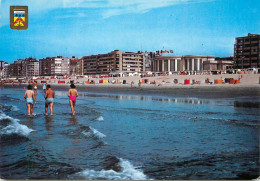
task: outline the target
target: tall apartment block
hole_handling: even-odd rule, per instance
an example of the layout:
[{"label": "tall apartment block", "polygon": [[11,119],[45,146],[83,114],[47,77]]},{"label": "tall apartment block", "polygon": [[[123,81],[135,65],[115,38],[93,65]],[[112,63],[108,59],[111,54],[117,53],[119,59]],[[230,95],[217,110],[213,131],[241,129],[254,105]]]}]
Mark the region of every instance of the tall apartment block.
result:
[{"label": "tall apartment block", "polygon": [[70,71],[70,75],[75,76],[84,75],[83,72],[83,65],[84,67],[83,62],[83,58],[79,59],[78,59],[73,56],[72,57],[70,60],[70,68],[69,66]]},{"label": "tall apartment block", "polygon": [[27,58],[23,61],[22,62],[22,75],[25,77],[30,77],[39,76],[39,62],[34,58],[30,58],[32,57],[28,58]]},{"label": "tall apartment block", "polygon": [[138,52],[139,53],[121,51],[117,50],[115,50],[111,52],[106,54],[100,54],[96,55],[86,56],[83,57],[84,65],[84,73],[85,75],[102,74],[108,74],[111,72],[141,72],[145,71],[145,57],[144,53]]},{"label": "tall apartment block", "polygon": [[51,58],[49,57],[45,57],[47,58],[39,59],[39,70],[40,76],[50,76],[51,74]]},{"label": "tall apartment block", "polygon": [[248,36],[242,37],[238,37],[236,38],[236,42],[234,46],[234,68],[236,69],[255,68],[259,68],[260,66],[259,59],[260,61],[260,35],[258,34],[250,34],[249,32]]},{"label": "tall apartment block", "polygon": [[4,78],[4,64],[5,62],[4,61],[0,61],[0,77],[1,79]]},{"label": "tall apartment block", "polygon": [[10,79],[11,78],[22,78],[24,75],[22,68],[23,66],[23,61],[25,60],[21,59],[16,60],[18,61],[14,61],[14,63],[13,63],[8,66],[8,71]]},{"label": "tall apartment block", "polygon": [[39,67],[40,75],[42,76],[46,76],[65,75],[69,75],[70,71],[69,67],[70,65],[70,60],[69,58],[65,58],[61,56],[56,56],[58,57],[49,57],[42,59],[39,60]]},{"label": "tall apartment block", "polygon": [[4,64],[3,70],[4,72],[4,76],[3,74],[4,78],[8,78],[9,76],[9,74],[8,69],[9,65],[6,61]]}]

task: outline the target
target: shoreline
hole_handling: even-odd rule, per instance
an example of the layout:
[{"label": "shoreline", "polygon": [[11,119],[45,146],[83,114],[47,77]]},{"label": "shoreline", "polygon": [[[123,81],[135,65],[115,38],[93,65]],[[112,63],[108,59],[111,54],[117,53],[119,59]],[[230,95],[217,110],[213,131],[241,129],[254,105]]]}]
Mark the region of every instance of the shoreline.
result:
[{"label": "shoreline", "polygon": [[[228,84],[214,85],[216,84],[210,85],[205,84],[203,85],[163,85],[158,87],[154,87],[154,85],[150,84],[145,84],[140,87],[136,86],[132,87],[128,84],[104,84],[90,85],[92,84],[85,85],[81,85],[75,84],[78,91],[82,93],[91,94],[96,94],[94,93],[103,94],[112,94],[110,95],[117,94],[130,95],[153,96],[161,96],[180,97],[184,97],[188,98],[192,97],[203,98],[211,98],[215,99],[222,98],[248,97],[249,96],[251,97],[260,96],[260,84],[254,85],[244,85],[238,84],[232,85]],[[65,91],[69,90],[70,86],[69,84],[62,85],[58,84],[50,84],[54,91]],[[23,84],[12,86],[12,84],[6,84],[0,88],[26,88],[27,84]],[[42,87],[41,84],[38,88],[38,92],[42,92]]]}]

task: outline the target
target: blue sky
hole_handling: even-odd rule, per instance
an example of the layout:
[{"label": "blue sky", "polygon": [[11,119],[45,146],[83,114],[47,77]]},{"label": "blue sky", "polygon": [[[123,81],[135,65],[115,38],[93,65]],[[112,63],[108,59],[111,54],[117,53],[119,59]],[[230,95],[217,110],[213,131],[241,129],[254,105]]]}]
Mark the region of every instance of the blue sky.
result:
[{"label": "blue sky", "polygon": [[[133,0],[129,1],[125,0],[0,0],[0,60],[11,62],[19,58],[34,57],[38,59],[50,56],[74,56],[81,58],[82,56],[101,53],[106,53],[116,49],[127,51],[154,51],[163,49],[170,50],[174,50],[174,55],[188,55],[192,54],[201,55],[228,56],[233,55],[233,48],[235,41],[235,37],[245,36],[249,33],[260,33],[260,0]],[[28,29],[23,31],[11,30],[9,24],[9,5],[27,5],[29,9],[29,25]]]}]

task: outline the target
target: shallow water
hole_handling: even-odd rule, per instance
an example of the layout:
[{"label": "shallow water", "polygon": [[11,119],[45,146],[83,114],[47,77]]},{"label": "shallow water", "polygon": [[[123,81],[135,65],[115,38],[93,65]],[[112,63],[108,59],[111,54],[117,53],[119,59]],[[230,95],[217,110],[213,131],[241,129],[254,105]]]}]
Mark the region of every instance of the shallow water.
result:
[{"label": "shallow water", "polygon": [[36,97],[37,103],[34,107],[35,116],[26,116],[27,111],[23,96],[24,90],[20,88],[11,89],[1,89],[0,142],[0,170],[1,178],[10,179],[130,179],[138,180],[149,179],[251,179],[259,176],[259,106],[259,97],[255,96],[218,99],[203,99],[195,97],[176,97],[169,95],[129,94],[81,92],[76,104],[76,115],[72,116],[68,102],[67,91],[57,90],[53,116],[44,116],[44,99],[41,91]]}]

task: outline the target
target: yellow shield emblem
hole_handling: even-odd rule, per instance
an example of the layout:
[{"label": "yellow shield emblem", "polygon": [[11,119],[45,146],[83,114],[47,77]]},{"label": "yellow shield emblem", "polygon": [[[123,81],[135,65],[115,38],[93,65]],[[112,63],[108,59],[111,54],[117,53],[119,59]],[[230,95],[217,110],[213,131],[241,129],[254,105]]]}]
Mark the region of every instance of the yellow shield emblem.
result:
[{"label": "yellow shield emblem", "polygon": [[26,30],[28,27],[28,6],[10,6],[10,25],[11,29],[22,30]]}]

